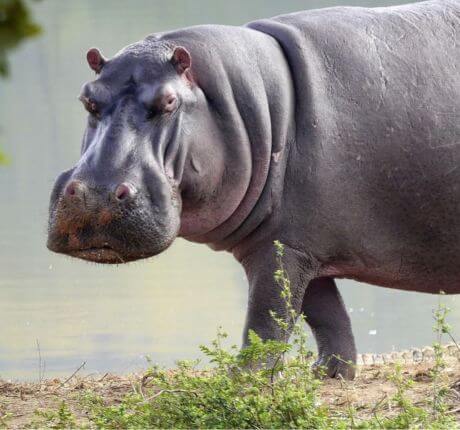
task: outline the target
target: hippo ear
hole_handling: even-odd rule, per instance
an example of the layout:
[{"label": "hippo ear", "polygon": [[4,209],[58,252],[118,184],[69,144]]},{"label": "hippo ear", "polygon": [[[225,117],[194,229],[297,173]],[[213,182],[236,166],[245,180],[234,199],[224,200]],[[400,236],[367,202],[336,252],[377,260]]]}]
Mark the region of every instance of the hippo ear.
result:
[{"label": "hippo ear", "polygon": [[178,46],[174,50],[171,61],[174,66],[179,74],[182,74],[191,67],[191,58],[190,54],[184,47]]},{"label": "hippo ear", "polygon": [[86,55],[88,63],[91,69],[95,71],[97,75],[98,74],[100,73],[104,65],[107,61],[100,52],[97,48],[93,48],[89,49]]}]

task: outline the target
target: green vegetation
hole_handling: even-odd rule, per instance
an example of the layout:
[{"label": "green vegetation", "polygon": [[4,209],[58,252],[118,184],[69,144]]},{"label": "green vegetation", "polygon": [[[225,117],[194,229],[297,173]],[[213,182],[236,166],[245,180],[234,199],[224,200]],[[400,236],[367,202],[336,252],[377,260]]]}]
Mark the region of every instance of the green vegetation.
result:
[{"label": "green vegetation", "polygon": [[7,57],[8,52],[14,49],[25,39],[38,35],[40,32],[40,28],[31,18],[28,8],[23,0],[0,0],[0,76],[6,77],[9,72]]},{"label": "green vegetation", "polygon": [[[77,400],[80,418],[73,414],[71,406],[62,401],[56,409],[37,412],[31,427],[64,428],[270,428],[331,428],[335,429],[358,428],[419,428],[450,429],[458,427],[448,396],[450,390],[449,381],[445,379],[445,363],[441,341],[442,336],[450,332],[446,322],[447,308],[440,304],[434,314],[436,323],[434,329],[436,336],[434,363],[427,375],[426,394],[422,402],[415,402],[409,393],[415,382],[399,364],[394,366],[383,377],[393,390],[391,395],[387,395],[368,407],[364,415],[357,403],[349,400],[338,405],[326,402],[323,391],[327,382],[320,379],[312,369],[312,354],[308,352],[302,316],[298,316],[292,306],[289,279],[282,265],[283,245],[275,243],[279,267],[274,276],[280,286],[280,292],[285,301],[291,321],[285,321],[275,314],[271,315],[285,331],[293,323],[293,340],[289,343],[270,341],[263,342],[255,333],[251,333],[250,347],[240,352],[236,346],[223,348],[225,333],[219,331],[216,340],[201,349],[210,361],[210,369],[204,370],[197,369],[198,361],[180,361],[174,370],[166,370],[153,365],[132,387],[129,393],[116,400],[109,401],[92,389],[82,391]],[[343,381],[333,389],[341,392],[347,400],[352,383]],[[7,417],[2,422],[7,425]]]},{"label": "green vegetation", "polygon": [[[9,73],[9,68],[7,54],[18,46],[25,39],[38,35],[41,31],[39,26],[33,22],[26,4],[23,0],[0,0],[0,77],[7,77]],[[8,162],[7,158],[0,149],[0,165]]]},{"label": "green vegetation", "polygon": [[57,410],[41,411],[36,411],[36,417],[38,417],[26,426],[29,428],[37,428],[45,426],[48,428],[59,429],[72,429],[77,428],[76,421],[74,416],[65,402],[61,402]]}]

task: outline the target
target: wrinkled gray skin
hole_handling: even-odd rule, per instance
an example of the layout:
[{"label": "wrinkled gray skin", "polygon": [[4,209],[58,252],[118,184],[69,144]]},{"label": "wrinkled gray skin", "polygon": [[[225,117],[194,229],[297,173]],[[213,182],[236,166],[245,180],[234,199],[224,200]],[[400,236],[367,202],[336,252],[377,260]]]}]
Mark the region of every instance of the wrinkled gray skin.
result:
[{"label": "wrinkled gray skin", "polygon": [[456,1],[432,1],[398,7],[373,9],[342,7],[303,12],[253,22],[244,27],[199,26],[151,36],[126,48],[108,61],[93,50],[87,55],[91,67],[99,73],[96,80],[83,86],[82,101],[91,112],[83,142],[82,157],[75,167],[59,176],[51,200],[48,246],[51,250],[102,263],[118,263],[152,256],[165,250],[177,236],[230,252],[244,265],[250,285],[244,341],[250,328],[266,339],[285,338],[269,315],[269,309],[284,315],[286,310],[272,276],[275,269],[273,240],[280,240],[286,247],[284,262],[292,284],[294,309],[304,312],[318,342],[320,364],[326,364],[329,376],[353,377],[354,370],[340,359],[356,361],[356,350],[349,319],[333,278],[350,278],[392,288],[432,293],[460,293],[460,3]]}]

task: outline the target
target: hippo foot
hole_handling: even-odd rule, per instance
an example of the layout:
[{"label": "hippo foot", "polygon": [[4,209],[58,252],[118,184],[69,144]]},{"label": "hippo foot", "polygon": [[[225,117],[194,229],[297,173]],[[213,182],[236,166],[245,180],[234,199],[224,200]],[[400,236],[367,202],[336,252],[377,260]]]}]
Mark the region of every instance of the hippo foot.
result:
[{"label": "hippo foot", "polygon": [[356,365],[352,361],[341,358],[339,354],[333,354],[327,355],[320,356],[316,362],[312,366],[315,373],[319,376],[327,376],[331,378],[341,378],[345,379],[350,380],[354,379],[356,370]]}]

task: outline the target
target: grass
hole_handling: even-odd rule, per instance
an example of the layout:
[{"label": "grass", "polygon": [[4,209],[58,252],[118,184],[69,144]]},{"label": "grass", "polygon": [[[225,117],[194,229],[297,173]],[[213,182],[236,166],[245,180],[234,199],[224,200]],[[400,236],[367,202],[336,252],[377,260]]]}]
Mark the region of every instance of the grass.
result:
[{"label": "grass", "polygon": [[[321,380],[312,370],[313,355],[308,351],[302,316],[296,314],[291,304],[289,279],[282,265],[283,249],[281,243],[275,243],[279,267],[275,275],[291,321],[285,321],[275,314],[271,315],[283,329],[287,330],[290,324],[294,325],[292,342],[263,341],[253,332],[250,336],[250,345],[241,352],[236,346],[228,348],[222,346],[226,334],[220,330],[211,345],[200,347],[211,363],[207,370],[198,370],[198,361],[180,361],[175,369],[169,370],[153,365],[140,377],[130,381],[120,396],[111,396],[94,386],[86,387],[83,383],[75,395],[59,400],[54,407],[37,410],[33,418],[23,425],[32,428],[228,428],[330,428],[334,429],[357,428],[419,428],[448,429],[459,427],[456,417],[455,403],[459,401],[452,379],[455,375],[448,367],[441,344],[442,338],[451,332],[446,320],[448,309],[440,303],[434,314],[436,341],[434,345],[435,356],[433,363],[422,371],[418,368],[412,374],[401,364],[383,368],[375,367],[367,377],[374,378],[377,385],[370,383],[359,392],[359,382]],[[12,417],[0,414],[0,427],[8,427]],[[372,394],[379,396],[371,402]]]}]

